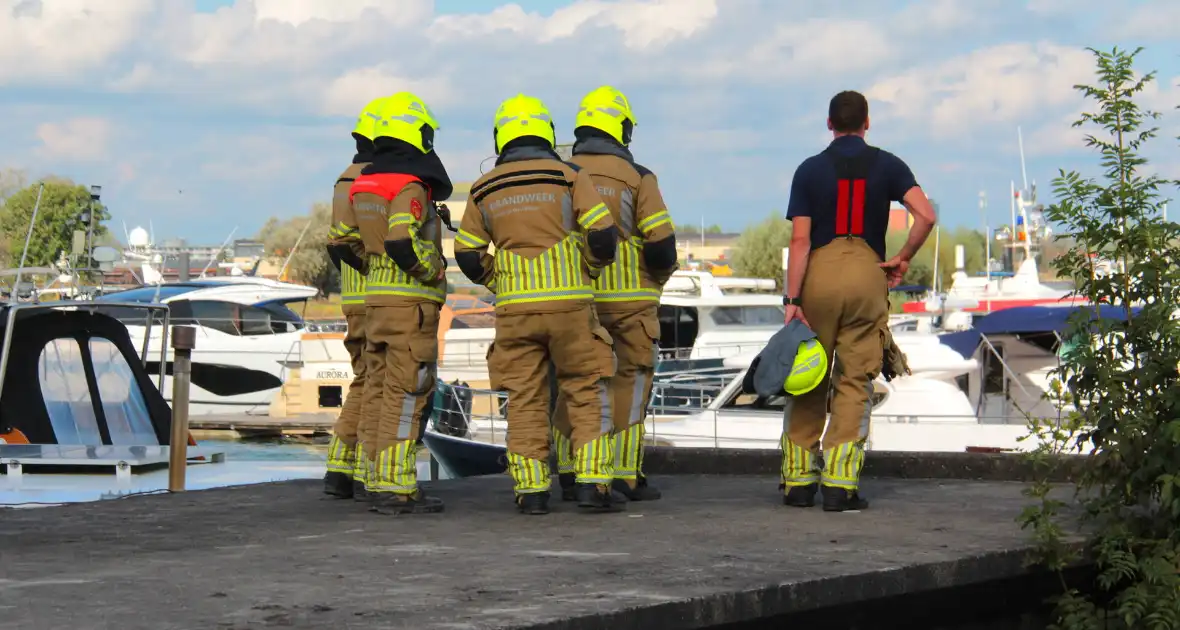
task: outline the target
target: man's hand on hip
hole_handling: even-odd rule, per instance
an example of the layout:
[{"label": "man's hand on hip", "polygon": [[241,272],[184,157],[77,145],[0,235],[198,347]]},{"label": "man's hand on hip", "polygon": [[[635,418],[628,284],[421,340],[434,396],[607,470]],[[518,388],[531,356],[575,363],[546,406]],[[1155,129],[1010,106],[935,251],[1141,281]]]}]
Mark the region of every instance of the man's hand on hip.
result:
[{"label": "man's hand on hip", "polygon": [[887,273],[888,284],[891,289],[897,287],[902,281],[909,268],[909,261],[904,259],[898,255],[879,265]]}]

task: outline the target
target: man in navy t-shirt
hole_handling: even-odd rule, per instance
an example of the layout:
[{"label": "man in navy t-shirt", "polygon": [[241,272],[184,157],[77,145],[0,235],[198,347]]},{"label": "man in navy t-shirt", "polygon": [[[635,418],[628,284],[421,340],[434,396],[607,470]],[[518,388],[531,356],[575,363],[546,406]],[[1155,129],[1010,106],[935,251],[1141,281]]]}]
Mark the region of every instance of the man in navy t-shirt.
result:
[{"label": "man in navy t-shirt", "polygon": [[[788,276],[784,301],[786,322],[797,318],[814,330],[835,370],[820,386],[789,404],[782,439],[784,504],[801,507],[813,506],[816,491],[822,486],[825,511],[861,510],[869,505],[857,493],[868,430],[872,381],[881,372],[888,321],[888,288],[900,284],[912,258],[927,238],[936,220],[932,206],[906,163],[893,154],[867,144],[863,138],[869,127],[868,103],[862,94],[845,90],[830,100],[828,126],[835,137],[826,150],[804,161],[794,173],[787,216],[794,224],[788,258]],[[905,246],[890,259],[884,249],[891,202],[902,202],[915,219]],[[830,425],[824,435],[829,387],[833,387]],[[822,451],[822,471],[815,455]]]}]

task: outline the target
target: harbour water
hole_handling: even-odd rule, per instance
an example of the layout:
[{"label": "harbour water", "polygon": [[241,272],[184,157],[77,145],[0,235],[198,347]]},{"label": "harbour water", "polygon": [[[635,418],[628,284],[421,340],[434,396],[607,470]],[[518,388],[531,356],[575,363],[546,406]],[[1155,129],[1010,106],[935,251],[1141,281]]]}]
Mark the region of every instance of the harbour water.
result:
[{"label": "harbour water", "polygon": [[[327,440],[311,441],[287,438],[241,440],[205,436],[198,439],[198,450],[224,454],[224,461],[213,463],[190,463],[186,468],[185,490],[194,490],[301,479],[318,479],[324,475],[327,452]],[[59,474],[39,471],[28,465],[23,474],[0,477],[0,508],[27,508],[124,498],[168,491],[168,472],[166,466],[148,470],[137,470],[120,479],[113,466]],[[424,456],[419,460],[418,471],[421,480],[431,479],[429,458]]]},{"label": "harbour water", "polygon": [[[200,440],[200,446],[212,448],[225,453],[227,461],[242,462],[290,463],[294,465],[317,467],[317,472],[311,477],[319,477],[323,475],[323,468],[326,462],[328,447],[327,438],[313,442],[297,438],[279,438],[260,440],[221,439],[213,435]],[[419,478],[425,480],[431,479],[429,457],[424,451],[419,457],[418,472]],[[439,478],[447,478],[446,474],[440,474]]]}]

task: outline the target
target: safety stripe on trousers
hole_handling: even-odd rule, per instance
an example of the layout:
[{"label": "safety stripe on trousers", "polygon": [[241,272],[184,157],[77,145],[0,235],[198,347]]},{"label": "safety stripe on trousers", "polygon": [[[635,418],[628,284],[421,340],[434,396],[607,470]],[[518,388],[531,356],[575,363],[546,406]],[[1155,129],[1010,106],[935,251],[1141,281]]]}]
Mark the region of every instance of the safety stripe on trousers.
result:
[{"label": "safety stripe on trousers", "polygon": [[414,494],[417,490],[417,457],[419,445],[416,440],[405,440],[378,452],[375,464],[375,476],[368,489],[374,492],[388,492],[398,494]]},{"label": "safety stripe on trousers", "polygon": [[636,479],[641,471],[640,464],[645,428],[644,424],[636,424],[629,427],[615,437],[616,449],[616,456],[614,477],[620,479]]},{"label": "safety stripe on trousers", "polygon": [[575,455],[575,470],[578,483],[609,484],[614,477],[615,445],[614,435],[608,433],[600,436],[580,448]]},{"label": "safety stripe on trousers", "polygon": [[565,437],[555,426],[551,430],[555,442],[553,442],[557,457],[558,469],[558,474],[573,474],[575,471],[575,464],[572,451],[572,443],[570,439]]},{"label": "safety stripe on trousers", "polygon": [[353,472],[353,478],[355,482],[359,482],[363,484],[367,487],[370,482],[371,476],[372,463],[365,455],[363,444],[358,442],[356,449],[355,460]]},{"label": "safety stripe on trousers", "polygon": [[824,450],[824,484],[831,486],[854,490],[858,488],[860,475],[864,462],[865,453],[862,440],[846,443]]},{"label": "safety stripe on trousers", "polygon": [[643,422],[646,416],[647,398],[650,392],[648,385],[648,373],[645,369],[636,372],[634,379],[631,405],[628,426]]},{"label": "safety stripe on trousers", "polygon": [[[404,396],[397,428],[396,438],[400,440],[417,439],[417,435],[411,435],[414,419],[414,411],[419,394],[407,392]],[[434,396],[432,391],[425,391],[435,366],[431,364],[420,364],[417,382],[415,391],[427,395]]]},{"label": "safety stripe on trousers", "polygon": [[782,452],[781,482],[788,487],[809,485],[818,482],[820,470],[814,454],[811,450],[794,444],[784,432],[780,441]]},{"label": "safety stripe on trousers", "polygon": [[328,452],[326,467],[328,472],[333,472],[352,476],[355,470],[356,448],[347,444],[334,434],[330,441]]},{"label": "safety stripe on trousers", "polygon": [[508,452],[509,471],[515,483],[514,489],[517,494],[525,494],[549,491],[550,485],[550,475],[548,462],[530,458],[517,454]]}]

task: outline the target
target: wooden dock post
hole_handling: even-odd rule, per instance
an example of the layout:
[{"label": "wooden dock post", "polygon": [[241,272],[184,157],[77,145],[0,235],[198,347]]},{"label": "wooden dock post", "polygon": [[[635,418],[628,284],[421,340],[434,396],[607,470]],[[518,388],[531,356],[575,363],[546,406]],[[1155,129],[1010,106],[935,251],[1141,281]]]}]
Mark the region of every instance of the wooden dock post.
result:
[{"label": "wooden dock post", "polygon": [[195,345],[195,328],[187,326],[172,326],[171,340],[174,351],[173,366],[172,420],[169,449],[169,492],[181,492],[185,490],[185,482],[189,433],[189,395],[191,376],[191,353]]}]

